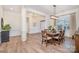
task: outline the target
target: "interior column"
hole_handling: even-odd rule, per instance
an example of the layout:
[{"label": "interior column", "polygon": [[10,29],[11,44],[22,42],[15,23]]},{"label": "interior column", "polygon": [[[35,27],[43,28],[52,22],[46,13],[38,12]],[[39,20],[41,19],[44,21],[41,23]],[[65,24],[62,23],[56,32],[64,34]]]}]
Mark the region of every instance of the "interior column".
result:
[{"label": "interior column", "polygon": [[22,26],[22,31],[21,35],[22,41],[26,41],[27,39],[27,30],[26,17],[26,10],[23,6],[21,10],[21,14],[22,20],[21,18]]}]

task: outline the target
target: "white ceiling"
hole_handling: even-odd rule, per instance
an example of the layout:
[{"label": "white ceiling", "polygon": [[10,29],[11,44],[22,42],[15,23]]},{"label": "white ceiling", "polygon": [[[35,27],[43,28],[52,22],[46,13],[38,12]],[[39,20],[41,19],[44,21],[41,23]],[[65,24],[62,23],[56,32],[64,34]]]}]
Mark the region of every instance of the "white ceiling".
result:
[{"label": "white ceiling", "polygon": [[[26,7],[34,9],[48,14],[52,14],[53,12],[53,5],[30,5],[26,6]],[[56,13],[58,13],[69,10],[79,8],[79,5],[56,5]]]},{"label": "white ceiling", "polygon": [[[51,15],[53,12],[53,5],[25,5],[25,8],[30,8],[35,10],[40,11],[47,14]],[[56,12],[58,13],[69,10],[77,8],[79,8],[79,5],[56,5]],[[5,5],[2,7],[6,10],[10,10],[19,12],[21,7],[19,4],[19,6],[17,5]]]},{"label": "white ceiling", "polygon": [[21,10],[21,6],[17,5],[4,5],[3,8],[3,10],[6,10],[16,12],[20,12]]}]

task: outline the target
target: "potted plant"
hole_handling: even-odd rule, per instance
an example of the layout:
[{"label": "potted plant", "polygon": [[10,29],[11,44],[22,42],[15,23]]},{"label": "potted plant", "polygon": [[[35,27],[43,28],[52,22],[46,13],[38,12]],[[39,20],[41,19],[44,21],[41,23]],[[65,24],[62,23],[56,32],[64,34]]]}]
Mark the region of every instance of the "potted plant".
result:
[{"label": "potted plant", "polygon": [[49,26],[48,29],[50,31],[54,33],[55,32],[56,32],[55,28],[53,26]]},{"label": "potted plant", "polygon": [[1,19],[1,43],[6,42],[10,41],[9,40],[9,33],[11,28],[10,24],[5,24],[4,26],[4,22],[2,17]]},{"label": "potted plant", "polygon": [[51,31],[52,30],[52,26],[48,26],[48,30]]},{"label": "potted plant", "polygon": [[9,24],[5,24],[7,25],[3,25],[2,30],[3,31],[10,31],[11,27]]},{"label": "potted plant", "polygon": [[9,32],[11,28],[12,27],[8,24],[6,24],[2,26],[1,37],[2,39],[1,40],[2,44],[4,42],[8,42],[9,40]]}]

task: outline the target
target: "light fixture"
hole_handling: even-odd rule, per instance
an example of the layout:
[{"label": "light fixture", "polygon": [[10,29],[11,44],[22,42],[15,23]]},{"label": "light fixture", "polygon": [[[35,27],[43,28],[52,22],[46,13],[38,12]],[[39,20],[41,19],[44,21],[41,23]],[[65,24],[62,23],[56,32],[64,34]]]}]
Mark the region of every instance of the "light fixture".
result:
[{"label": "light fixture", "polygon": [[53,5],[53,15],[50,16],[50,18],[56,20],[57,19],[56,12],[56,5]]},{"label": "light fixture", "polygon": [[10,10],[13,10],[15,8],[10,8]]}]

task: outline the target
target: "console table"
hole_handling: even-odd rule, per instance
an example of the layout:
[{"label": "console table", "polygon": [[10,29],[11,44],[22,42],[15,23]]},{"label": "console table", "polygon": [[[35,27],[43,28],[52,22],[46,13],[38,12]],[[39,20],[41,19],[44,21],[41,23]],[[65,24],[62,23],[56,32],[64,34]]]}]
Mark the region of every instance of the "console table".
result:
[{"label": "console table", "polygon": [[74,37],[75,43],[75,52],[79,52],[79,34],[75,34],[75,39]]}]

